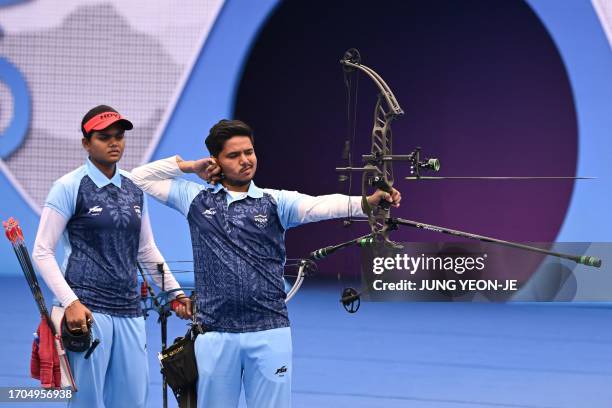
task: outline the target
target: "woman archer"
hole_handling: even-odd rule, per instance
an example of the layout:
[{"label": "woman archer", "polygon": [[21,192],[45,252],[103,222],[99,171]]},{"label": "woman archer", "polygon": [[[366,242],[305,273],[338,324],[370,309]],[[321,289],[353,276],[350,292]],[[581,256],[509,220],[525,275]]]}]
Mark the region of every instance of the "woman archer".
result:
[{"label": "woman archer", "polygon": [[[145,407],[148,391],[148,371],[145,326],[141,309],[136,266],[137,261],[147,265],[165,262],[154,241],[143,192],[130,180],[131,175],[117,166],[125,147],[125,132],[133,128],[133,124],[108,105],[100,105],[87,112],[81,121],[82,145],[89,155],[85,164],[57,180],[51,189],[43,208],[32,257],[43,278],[65,310],[67,329],[75,333],[89,333],[101,343],[89,357],[84,352],[67,352],[78,390],[69,403],[69,407]],[[190,318],[190,300],[179,290],[177,297],[181,304],[177,314],[183,318]],[[54,253],[60,237],[64,243],[65,259],[61,270]],[[176,289],[180,286],[171,273],[165,273],[165,288]],[[161,285],[161,275],[153,275],[155,282]]]}]

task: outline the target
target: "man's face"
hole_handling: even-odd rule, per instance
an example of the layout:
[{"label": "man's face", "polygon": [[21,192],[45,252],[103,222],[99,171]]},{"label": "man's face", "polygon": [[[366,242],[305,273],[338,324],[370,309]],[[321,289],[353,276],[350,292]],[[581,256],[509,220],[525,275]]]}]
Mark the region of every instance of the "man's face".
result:
[{"label": "man's face", "polygon": [[243,186],[248,184],[253,178],[255,174],[257,166],[257,158],[251,140],[248,136],[233,136],[225,142],[223,149],[218,155],[217,160],[224,175],[224,182],[233,186]]},{"label": "man's face", "polygon": [[82,142],[83,146],[88,152],[91,159],[96,162],[107,165],[115,164],[121,159],[125,146],[124,134],[125,130],[120,124],[114,124],[103,130],[95,131],[91,134],[90,139],[84,138]]}]

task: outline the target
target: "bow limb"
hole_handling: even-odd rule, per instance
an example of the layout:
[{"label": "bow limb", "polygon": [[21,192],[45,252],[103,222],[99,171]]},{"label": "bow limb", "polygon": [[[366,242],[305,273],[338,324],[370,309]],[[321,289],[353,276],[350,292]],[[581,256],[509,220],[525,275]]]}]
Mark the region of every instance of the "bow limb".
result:
[{"label": "bow limb", "polygon": [[372,142],[371,154],[363,157],[367,164],[359,170],[363,171],[362,182],[362,208],[367,217],[373,235],[381,238],[386,242],[390,243],[389,236],[390,227],[386,220],[391,217],[389,202],[382,201],[374,208],[367,202],[367,189],[369,185],[390,193],[394,182],[393,171],[392,131],[391,126],[392,121],[404,113],[392,91],[385,81],[371,68],[361,64],[359,52],[352,48],[345,53],[344,57],[340,62],[347,73],[356,70],[364,73],[372,80],[379,90],[378,98],[374,110],[374,121],[371,138]]}]

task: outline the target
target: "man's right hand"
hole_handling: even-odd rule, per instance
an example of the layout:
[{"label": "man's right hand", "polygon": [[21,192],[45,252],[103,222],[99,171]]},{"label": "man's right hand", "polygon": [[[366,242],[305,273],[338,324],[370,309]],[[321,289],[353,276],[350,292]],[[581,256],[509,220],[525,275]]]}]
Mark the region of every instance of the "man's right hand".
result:
[{"label": "man's right hand", "polygon": [[183,160],[180,156],[177,156],[177,163],[181,171],[185,173],[194,173],[207,182],[214,185],[221,179],[221,169],[216,160],[211,157],[204,158],[192,161]]},{"label": "man's right hand", "polygon": [[80,330],[84,333],[88,332],[89,328],[93,322],[93,315],[91,311],[86,307],[78,300],[76,300],[66,307],[64,317],[66,320],[67,326],[69,330],[74,331]]},{"label": "man's right hand", "polygon": [[194,173],[204,180],[213,185],[217,183],[221,178],[221,169],[217,162],[214,158],[203,158],[198,160],[193,161],[193,167]]}]

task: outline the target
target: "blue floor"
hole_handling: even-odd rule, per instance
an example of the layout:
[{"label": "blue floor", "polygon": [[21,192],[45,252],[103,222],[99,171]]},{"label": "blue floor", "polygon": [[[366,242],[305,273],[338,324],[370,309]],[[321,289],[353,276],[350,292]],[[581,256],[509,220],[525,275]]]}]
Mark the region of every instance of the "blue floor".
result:
[{"label": "blue floor", "polygon": [[[338,288],[311,288],[307,283],[290,305],[294,342],[293,407],[364,407],[461,408],[465,407],[576,408],[612,408],[612,308],[601,305],[389,303],[363,303],[358,314],[348,315],[338,303]],[[29,386],[37,383],[28,376],[31,335],[37,324],[36,309],[24,280],[19,278],[3,278],[0,304],[4,312],[0,337],[3,351],[0,367],[0,386]],[[148,322],[151,377],[149,407],[161,407],[161,379],[155,354],[160,348],[160,331],[153,317]],[[173,318],[169,331],[169,340],[184,333],[185,324]],[[51,404],[18,404],[19,407],[49,406]],[[176,406],[170,393],[170,406]]]}]

